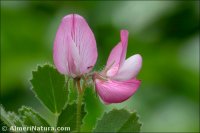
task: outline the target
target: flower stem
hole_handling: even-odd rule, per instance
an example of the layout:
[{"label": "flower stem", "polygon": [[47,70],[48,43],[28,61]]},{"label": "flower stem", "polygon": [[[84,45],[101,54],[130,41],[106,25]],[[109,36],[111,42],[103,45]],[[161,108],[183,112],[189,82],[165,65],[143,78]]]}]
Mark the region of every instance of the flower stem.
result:
[{"label": "flower stem", "polygon": [[80,83],[80,79],[78,79],[77,82],[78,93],[77,106],[77,111],[76,126],[76,131],[79,132],[80,132],[81,124],[81,116],[82,118],[81,113],[82,102],[83,98],[84,90],[85,86],[82,90]]}]

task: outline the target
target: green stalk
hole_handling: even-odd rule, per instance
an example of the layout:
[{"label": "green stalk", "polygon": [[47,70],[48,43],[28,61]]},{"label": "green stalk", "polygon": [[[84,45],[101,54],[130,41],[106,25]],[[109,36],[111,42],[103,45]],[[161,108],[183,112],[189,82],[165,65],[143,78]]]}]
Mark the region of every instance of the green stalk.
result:
[{"label": "green stalk", "polygon": [[80,83],[80,78],[79,80],[77,80],[78,95],[77,104],[77,112],[76,127],[76,131],[79,132],[80,132],[81,124],[81,116],[82,118],[81,114],[81,110],[83,97],[85,88],[85,87],[84,85],[82,89]]}]

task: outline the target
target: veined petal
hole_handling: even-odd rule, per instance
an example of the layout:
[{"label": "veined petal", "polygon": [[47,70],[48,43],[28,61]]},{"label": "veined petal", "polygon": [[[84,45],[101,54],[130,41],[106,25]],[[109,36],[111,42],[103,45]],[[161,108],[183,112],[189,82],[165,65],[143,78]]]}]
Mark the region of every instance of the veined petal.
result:
[{"label": "veined petal", "polygon": [[120,59],[120,66],[123,64],[126,58],[127,49],[128,41],[128,34],[129,34],[127,30],[121,30],[120,35],[121,37],[122,51]]},{"label": "veined petal", "polygon": [[102,101],[107,104],[115,103],[119,103],[124,101],[131,97],[136,91],[140,85],[140,83],[141,81],[134,79],[129,80],[125,81],[121,81],[109,80],[106,81],[97,79],[95,81],[96,90]]},{"label": "veined petal", "polygon": [[69,73],[70,71],[71,76],[75,78],[77,75],[81,75],[80,68],[79,70],[80,66],[80,60],[81,60],[78,49],[74,43],[74,41],[70,38],[68,38],[69,45],[69,49],[68,54],[69,54],[68,61]]},{"label": "veined petal", "polygon": [[97,52],[96,41],[94,35],[84,18],[79,15],[76,14],[65,16],[63,20],[66,21],[71,21],[71,32],[72,40],[73,40],[75,44],[78,49],[81,60],[78,61],[80,62],[78,67],[80,68],[80,72],[83,74],[90,71],[93,66],[95,65],[97,58]]},{"label": "veined petal", "polygon": [[[79,15],[75,14],[72,14],[68,15],[63,18],[58,30],[56,36],[54,44],[54,62],[59,71],[60,72],[64,74],[74,73],[77,76],[89,72],[95,64],[96,63],[97,55],[96,41],[92,31],[91,30],[84,18]],[[68,65],[70,64],[71,66],[71,61],[69,60],[73,60],[72,64],[73,68]]]},{"label": "veined petal", "polygon": [[107,61],[106,68],[115,67],[117,66],[118,68],[120,61],[120,59],[122,51],[122,45],[120,41],[112,50]]},{"label": "veined petal", "polygon": [[[120,35],[121,40],[112,50],[110,54],[106,65],[106,69],[110,68],[109,69],[115,68],[114,69],[115,71],[117,67],[118,69],[124,61],[126,57],[127,46],[128,42],[128,31],[126,30],[121,30]],[[109,76],[110,75],[110,71],[108,74],[107,72],[107,76]],[[112,73],[112,75],[114,75],[117,73]],[[113,72],[114,71],[110,70],[111,71]]]},{"label": "veined petal", "polygon": [[54,42],[53,53],[53,57],[54,63],[56,67],[60,73],[69,75],[68,60],[68,59],[71,55],[72,54],[68,52],[69,50],[69,43],[65,40],[68,40],[67,33],[66,35],[68,29],[65,29],[65,25],[63,21],[62,21],[60,25],[56,34],[56,36]]},{"label": "veined petal", "polygon": [[135,54],[137,55],[134,55],[128,58],[119,69],[117,74],[113,77],[113,79],[122,81],[131,79],[135,77],[136,77],[136,76],[139,72],[141,68],[142,64],[142,58],[139,54]]}]

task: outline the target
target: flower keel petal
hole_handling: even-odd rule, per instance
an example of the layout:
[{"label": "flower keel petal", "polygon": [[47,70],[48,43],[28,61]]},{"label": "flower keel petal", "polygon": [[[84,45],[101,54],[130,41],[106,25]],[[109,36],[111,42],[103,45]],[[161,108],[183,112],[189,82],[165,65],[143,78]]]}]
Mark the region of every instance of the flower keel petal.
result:
[{"label": "flower keel petal", "polygon": [[140,81],[135,79],[133,79],[125,81],[120,81],[110,80],[104,81],[97,79],[95,80],[96,90],[100,97],[102,101],[107,104],[115,103],[119,103],[124,101],[131,97],[136,91],[140,85]]}]

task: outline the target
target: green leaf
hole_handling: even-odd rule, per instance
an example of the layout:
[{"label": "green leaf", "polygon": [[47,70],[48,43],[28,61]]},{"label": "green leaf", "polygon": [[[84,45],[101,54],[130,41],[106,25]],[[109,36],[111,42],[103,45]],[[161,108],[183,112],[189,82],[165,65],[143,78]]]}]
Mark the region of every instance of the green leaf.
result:
[{"label": "green leaf", "polygon": [[4,125],[5,123],[8,127],[15,126],[22,127],[23,126],[23,122],[20,120],[19,116],[18,116],[13,112],[9,112],[7,113],[2,106],[1,104],[0,107],[0,111],[1,113],[0,114],[2,122],[4,122]]},{"label": "green leaf", "polygon": [[103,105],[100,101],[99,98],[97,98],[93,88],[91,86],[90,88],[86,88],[84,96],[84,102],[86,106],[86,108],[87,114],[86,114],[82,128],[82,131],[89,132],[91,132],[95,125],[97,121],[97,117],[98,118],[102,115],[103,111]]},{"label": "green leaf", "polygon": [[33,76],[31,82],[33,86],[33,91],[34,91],[36,95],[46,107],[53,112],[53,113],[58,114],[60,113],[64,106],[67,101],[68,93],[66,88],[65,77],[65,76],[60,74],[56,69],[49,65],[46,65],[42,66],[38,66],[38,67],[37,71],[33,71],[32,74]]},{"label": "green leaf", "polygon": [[[68,104],[67,106],[62,112],[59,116],[58,119],[57,127],[70,127],[70,131],[75,131],[76,129],[76,118],[77,104],[75,103],[71,104]],[[82,121],[85,115],[86,115],[84,103],[81,108],[81,119]],[[82,122],[81,123],[82,125]]]},{"label": "green leaf", "polygon": [[15,125],[20,127],[23,126],[24,126],[23,120],[22,122],[18,115],[13,112],[8,112],[8,116],[10,120],[12,120]]},{"label": "green leaf", "polygon": [[23,122],[24,122],[24,125],[29,126],[38,126],[49,127],[49,125],[39,114],[29,107],[22,106],[19,110],[19,113]]},{"label": "green leaf", "polygon": [[94,132],[138,132],[140,131],[141,123],[139,123],[138,119],[139,119],[135,112],[130,112],[124,109],[118,110],[115,109],[107,113],[105,113],[101,119],[101,120],[98,121],[96,126],[94,130]]}]

